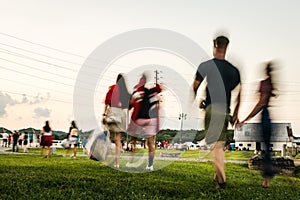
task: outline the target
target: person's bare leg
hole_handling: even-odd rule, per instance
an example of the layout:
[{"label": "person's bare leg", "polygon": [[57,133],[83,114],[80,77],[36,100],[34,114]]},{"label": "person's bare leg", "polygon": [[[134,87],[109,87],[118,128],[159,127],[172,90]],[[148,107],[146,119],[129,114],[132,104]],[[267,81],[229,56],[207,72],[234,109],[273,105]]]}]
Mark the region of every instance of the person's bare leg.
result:
[{"label": "person's bare leg", "polygon": [[134,158],[136,151],[136,144],[137,138],[133,136],[130,137],[130,142],[129,144],[131,148],[130,157],[129,163],[128,161],[126,164],[126,166],[129,167],[135,167],[139,166],[139,162],[137,160],[136,162]]},{"label": "person's bare leg", "polygon": [[152,137],[147,138],[148,154],[148,168],[153,166],[154,157],[155,153],[155,136],[150,136]]},{"label": "person's bare leg", "polygon": [[77,145],[74,145],[74,153],[73,157],[76,158],[77,150]]},{"label": "person's bare leg", "polygon": [[226,183],[225,166],[224,162],[225,158],[224,147],[224,142],[216,142],[212,151],[213,157],[214,166],[215,170],[215,175],[214,179],[220,184]]},{"label": "person's bare leg", "polygon": [[50,146],[48,146],[47,149],[47,158],[50,158],[50,155],[51,151]]},{"label": "person's bare leg", "polygon": [[122,148],[121,139],[122,136],[121,133],[115,133],[114,139],[116,147],[115,154],[116,154],[115,167],[118,168],[119,168],[120,153]]}]

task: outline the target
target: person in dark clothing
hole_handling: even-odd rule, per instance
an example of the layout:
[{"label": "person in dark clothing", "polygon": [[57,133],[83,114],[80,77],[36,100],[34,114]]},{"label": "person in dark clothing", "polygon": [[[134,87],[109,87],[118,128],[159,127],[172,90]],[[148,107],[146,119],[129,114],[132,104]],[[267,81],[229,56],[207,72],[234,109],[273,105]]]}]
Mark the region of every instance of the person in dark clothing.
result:
[{"label": "person in dark clothing", "polygon": [[28,132],[25,132],[23,138],[23,152],[26,153],[28,152],[27,145],[28,145],[28,141],[29,135],[28,137]]},{"label": "person in dark clothing", "polygon": [[12,150],[14,153],[15,151],[18,152],[18,145],[19,135],[17,131],[14,131],[13,136],[12,134],[13,139],[13,143]]},{"label": "person in dark clothing", "polygon": [[275,97],[275,94],[273,93],[274,89],[271,74],[273,67],[273,63],[272,62],[268,62],[265,69],[266,75],[266,79],[265,79],[260,82],[260,86],[259,90],[260,96],[258,103],[256,105],[247,117],[240,123],[237,125],[241,126],[247,121],[254,117],[255,116],[261,111],[261,121],[262,135],[262,139],[264,143],[265,149],[263,156],[264,156],[264,164],[263,171],[262,175],[264,179],[263,180],[262,187],[266,188],[270,187],[270,182],[274,175],[271,153],[272,150],[270,141],[271,137],[271,120],[268,107],[269,107],[269,102],[271,97]]},{"label": "person in dark clothing", "polygon": [[[225,59],[228,43],[229,45],[229,39],[224,36],[218,36],[213,42],[213,54],[214,58],[200,64],[196,73],[193,85],[193,90],[196,98],[198,88],[205,78],[207,83],[206,88],[206,99],[200,104],[200,108],[205,109],[205,120],[206,140],[207,144],[211,145],[212,147],[213,160],[215,169],[214,180],[217,187],[224,188],[226,187],[226,179],[224,165],[224,149],[226,138],[226,134],[229,121],[234,125],[237,121],[237,117],[240,99],[240,74],[238,69]],[[234,89],[238,89],[237,99],[234,111],[232,117],[230,108],[231,102],[231,94]]]}]

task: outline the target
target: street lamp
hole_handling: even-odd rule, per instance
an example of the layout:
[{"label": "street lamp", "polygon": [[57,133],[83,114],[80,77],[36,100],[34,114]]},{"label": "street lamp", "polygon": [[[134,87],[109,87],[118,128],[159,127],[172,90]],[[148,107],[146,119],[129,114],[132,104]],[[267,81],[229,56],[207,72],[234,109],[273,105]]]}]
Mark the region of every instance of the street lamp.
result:
[{"label": "street lamp", "polygon": [[185,120],[187,115],[187,114],[182,113],[180,114],[179,115],[179,120],[181,120],[180,133],[180,145],[182,142],[182,134],[183,124],[183,120]]}]

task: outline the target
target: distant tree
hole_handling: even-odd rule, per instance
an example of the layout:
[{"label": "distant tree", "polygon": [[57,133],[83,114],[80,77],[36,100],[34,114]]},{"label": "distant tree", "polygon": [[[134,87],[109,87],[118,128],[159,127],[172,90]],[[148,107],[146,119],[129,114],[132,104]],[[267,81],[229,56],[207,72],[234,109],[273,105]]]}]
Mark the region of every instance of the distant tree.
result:
[{"label": "distant tree", "polygon": [[233,143],[234,141],[233,136],[234,138],[234,130],[228,130],[226,136],[226,144]]},{"label": "distant tree", "polygon": [[200,130],[199,132],[198,130],[195,138],[193,142],[195,143],[204,139],[205,137],[205,130]]}]

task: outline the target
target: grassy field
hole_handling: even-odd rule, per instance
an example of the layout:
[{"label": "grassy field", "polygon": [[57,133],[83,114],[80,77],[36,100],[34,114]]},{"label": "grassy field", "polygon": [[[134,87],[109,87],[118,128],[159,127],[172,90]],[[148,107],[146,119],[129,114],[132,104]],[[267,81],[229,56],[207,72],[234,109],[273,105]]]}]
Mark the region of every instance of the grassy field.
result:
[{"label": "grassy field", "polygon": [[[296,174],[292,177],[277,175],[272,182],[271,188],[265,189],[261,188],[261,183],[262,179],[258,171],[249,170],[247,165],[228,163],[226,165],[228,188],[224,190],[215,189],[212,182],[213,169],[211,163],[176,161],[160,170],[146,173],[131,173],[119,171],[106,166],[104,164],[90,160],[86,157],[79,157],[76,159],[59,155],[55,155],[48,159],[43,158],[41,155],[23,155],[10,154],[6,155],[0,155],[0,200],[13,199],[299,199],[300,189],[300,170],[296,169]],[[228,157],[234,158],[243,157],[242,155],[232,155]],[[195,152],[185,152],[191,155]]]},{"label": "grassy field", "polygon": [[[163,152],[177,152],[181,153],[180,157],[183,158],[191,158],[206,159],[210,159],[211,154],[209,150],[205,151],[193,150],[182,151],[176,150],[165,150],[157,149],[156,152],[156,156],[158,156]],[[226,151],[225,154],[227,160],[247,160],[253,156],[253,151]],[[69,155],[73,154],[73,150],[71,149],[67,150],[62,148],[56,148],[54,154],[57,155]],[[38,148],[30,148],[32,149],[28,149],[29,153],[40,154],[42,149]],[[139,151],[134,155],[143,155],[147,154],[148,150],[146,149],[139,149]],[[83,152],[82,148],[78,148],[77,151],[78,154],[83,154]],[[121,154],[127,156],[131,154],[127,152],[124,152]],[[19,152],[23,152],[23,150],[19,150]],[[11,150],[8,151],[11,152]]]}]

